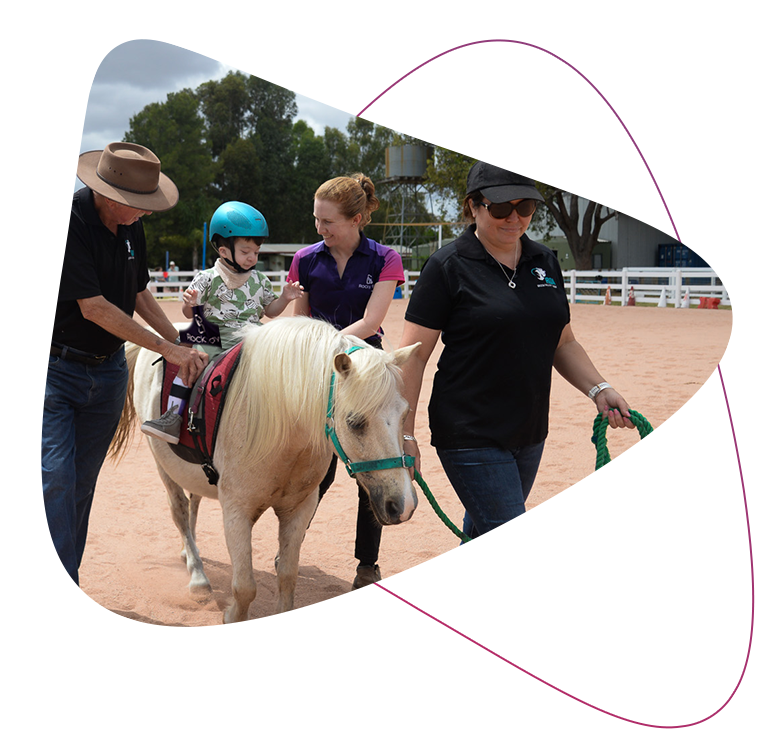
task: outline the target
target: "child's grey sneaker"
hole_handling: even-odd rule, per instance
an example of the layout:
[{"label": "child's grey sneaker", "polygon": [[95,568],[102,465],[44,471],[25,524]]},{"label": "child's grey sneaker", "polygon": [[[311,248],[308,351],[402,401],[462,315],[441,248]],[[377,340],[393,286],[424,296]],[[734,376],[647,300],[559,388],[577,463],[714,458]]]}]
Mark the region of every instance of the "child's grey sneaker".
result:
[{"label": "child's grey sneaker", "polygon": [[182,418],[177,412],[177,405],[174,405],[157,419],[145,421],[141,426],[141,431],[147,435],[158,438],[166,442],[173,444],[178,444],[181,430]]}]

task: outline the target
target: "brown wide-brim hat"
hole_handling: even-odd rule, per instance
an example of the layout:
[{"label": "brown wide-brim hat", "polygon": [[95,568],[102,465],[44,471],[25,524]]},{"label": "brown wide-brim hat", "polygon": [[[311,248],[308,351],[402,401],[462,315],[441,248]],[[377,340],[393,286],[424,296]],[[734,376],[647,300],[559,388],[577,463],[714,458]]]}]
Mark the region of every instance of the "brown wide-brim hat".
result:
[{"label": "brown wide-brim hat", "polygon": [[112,200],[130,207],[155,212],[169,210],[177,204],[179,197],[178,189],[169,177],[160,171],[161,162],[152,151],[140,145],[122,142],[115,142],[107,145],[104,150],[91,151],[81,154],[78,161],[77,176],[90,189]]}]

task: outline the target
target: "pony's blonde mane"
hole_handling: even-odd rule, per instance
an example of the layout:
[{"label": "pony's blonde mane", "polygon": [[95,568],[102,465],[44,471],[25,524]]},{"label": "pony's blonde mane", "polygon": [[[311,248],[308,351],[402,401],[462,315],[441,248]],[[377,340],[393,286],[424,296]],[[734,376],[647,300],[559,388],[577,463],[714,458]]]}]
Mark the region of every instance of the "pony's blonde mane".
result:
[{"label": "pony's blonde mane", "polygon": [[[247,447],[244,456],[247,466],[254,467],[293,446],[298,450],[310,449],[314,456],[320,457],[329,449],[324,430],[334,357],[362,340],[342,336],[332,325],[305,317],[282,317],[262,326],[245,329],[241,360],[228,392],[223,418]],[[393,362],[393,356],[364,344],[362,349],[350,354],[353,366],[347,377],[336,375],[336,413],[339,418],[353,411],[366,417],[383,406],[399,386],[400,370]]]}]

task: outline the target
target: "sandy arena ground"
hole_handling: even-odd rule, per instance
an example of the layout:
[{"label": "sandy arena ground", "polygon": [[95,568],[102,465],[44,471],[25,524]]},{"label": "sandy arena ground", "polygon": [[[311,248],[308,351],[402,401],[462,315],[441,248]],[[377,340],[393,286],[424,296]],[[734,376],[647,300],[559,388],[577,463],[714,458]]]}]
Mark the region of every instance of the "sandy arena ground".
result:
[{"label": "sandy arena ground", "polygon": [[[167,507],[166,494],[143,436],[139,433],[120,464],[106,463],[97,486],[87,546],[80,574],[82,590],[98,603],[117,614],[146,623],[174,626],[219,625],[230,595],[230,563],[224,539],[219,504],[209,499],[202,502],[197,531],[199,549],[213,589],[211,600],[200,605],[189,596],[187,571],[180,557],[180,541]],[[573,330],[600,371],[655,428],[681,407],[713,373],[728,344],[732,319],[731,311],[713,310],[577,305],[572,307]],[[356,509],[356,485],[339,465],[336,481],[323,499],[303,545],[295,605],[299,608],[348,592],[357,566],[353,556]],[[596,452],[590,440],[595,412],[591,402],[555,374],[553,385],[550,433],[540,471],[527,506],[530,510],[593,472]],[[459,541],[440,520],[418,488],[419,506],[412,520],[402,525],[383,529],[380,564],[384,579],[456,547]],[[426,372],[415,433],[422,447],[422,474],[443,511],[458,526],[464,513],[430,445],[426,409],[440,344]],[[273,560],[276,550],[276,520],[271,511],[258,520],[253,533],[254,567],[259,590],[250,610],[250,619],[274,614],[276,594]],[[393,302],[384,325],[388,347],[399,343],[406,301],[398,299]],[[607,430],[612,459],[639,441],[638,432]],[[162,303],[171,321],[183,321],[178,302]]]}]

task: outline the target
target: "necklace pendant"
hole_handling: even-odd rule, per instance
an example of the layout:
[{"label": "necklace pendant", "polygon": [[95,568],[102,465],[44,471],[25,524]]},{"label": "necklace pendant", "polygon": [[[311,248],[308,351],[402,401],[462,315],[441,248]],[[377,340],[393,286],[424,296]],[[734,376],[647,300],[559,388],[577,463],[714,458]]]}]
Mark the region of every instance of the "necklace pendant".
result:
[{"label": "necklace pendant", "polygon": [[515,289],[516,288],[516,284],[515,282],[510,280],[508,283],[508,285],[511,289]]}]

